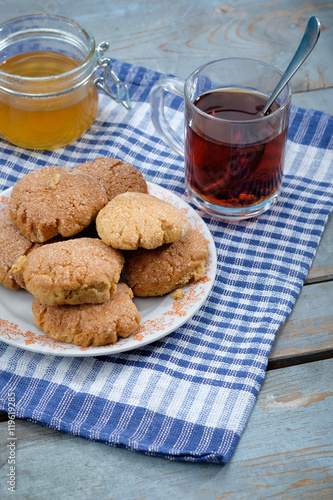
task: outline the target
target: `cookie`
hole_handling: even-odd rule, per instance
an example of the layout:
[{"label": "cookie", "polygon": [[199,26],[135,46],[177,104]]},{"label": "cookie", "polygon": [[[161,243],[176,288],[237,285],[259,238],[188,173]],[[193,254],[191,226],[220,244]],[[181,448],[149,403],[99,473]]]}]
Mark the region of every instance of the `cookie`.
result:
[{"label": "cookie", "polygon": [[80,238],[42,245],[34,249],[25,258],[20,258],[15,267],[17,272],[22,272],[26,288],[36,298],[41,302],[50,305],[69,304],[74,305],[86,303],[102,303],[106,301],[115,293],[124,261],[123,255],[118,251],[106,245],[98,239],[86,238]]},{"label": "cookie", "polygon": [[142,174],[131,164],[115,158],[100,157],[95,159],[94,162],[87,162],[79,165],[73,169],[95,176],[102,184],[106,191],[109,201],[119,194],[126,192],[137,192],[148,193],[148,190],[146,182]]},{"label": "cookie", "polygon": [[92,222],[101,208],[108,202],[105,190],[96,178],[82,172],[76,171],[64,166],[48,166],[38,170],[31,172],[22,178],[13,188],[10,201],[10,212],[12,219],[23,235],[34,242],[44,242],[59,234],[65,237],[70,237],[78,233]]},{"label": "cookie", "polygon": [[129,252],[125,254],[125,271],[126,281],[132,289],[135,296],[145,297],[148,296],[160,296],[182,287],[191,280],[197,280],[205,276],[205,265],[208,255],[208,243],[202,234],[196,228],[191,228],[183,238],[173,243],[164,245],[156,249],[152,250],[139,249],[134,252]]},{"label": "cookie", "polygon": [[0,212],[0,283],[9,289],[16,290],[20,289],[23,285],[23,279],[21,273],[13,273],[11,268],[20,256],[25,255],[29,252],[33,245],[33,243],[22,235],[11,219],[8,206]]},{"label": "cookie", "polygon": [[86,347],[91,346],[101,346],[116,342],[119,337],[127,337],[135,332],[139,325],[140,321],[140,315],[135,305],[132,300],[133,294],[129,287],[122,283],[118,283],[116,292],[108,301],[101,304],[89,304],[73,306],[65,305],[48,306],[35,299],[32,304],[32,308],[35,324],[53,339]]},{"label": "cookie", "polygon": [[169,243],[177,240],[183,237],[189,229],[189,223],[187,217],[178,209],[172,205],[148,194],[140,193],[128,192],[119,195],[112,199],[99,213],[96,219],[96,225],[97,231],[100,237],[106,244],[118,249],[127,250],[134,250],[140,247],[148,249],[153,249],[158,247],[165,243]]}]

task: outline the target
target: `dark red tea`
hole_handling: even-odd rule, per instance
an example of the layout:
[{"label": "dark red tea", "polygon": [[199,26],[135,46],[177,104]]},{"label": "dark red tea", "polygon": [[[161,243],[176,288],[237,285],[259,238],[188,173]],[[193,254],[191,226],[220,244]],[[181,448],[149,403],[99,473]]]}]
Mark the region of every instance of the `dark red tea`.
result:
[{"label": "dark red tea", "polygon": [[[211,138],[211,131],[207,127],[207,119],[198,113],[187,127],[185,144],[186,172],[188,185],[190,189],[209,202],[225,206],[236,207],[244,207],[262,202],[273,194],[280,186],[282,179],[282,166],[284,155],[286,128],[280,133],[275,134],[269,130],[265,133],[261,133],[261,137],[271,137],[266,142],[262,140],[252,141],[249,145],[247,136],[242,137],[242,132],[238,132],[231,143],[224,142],[223,137],[219,142],[219,137]],[[206,93],[202,95],[194,101],[194,105],[208,115],[227,120],[250,121],[263,117],[262,109],[268,98],[259,93],[254,92],[230,89],[221,89]],[[269,112],[271,113],[280,107],[275,102]],[[257,122],[253,122],[253,127],[258,127]],[[234,130],[245,130],[240,126]],[[260,127],[270,127],[268,123]],[[215,125],[210,123],[210,127]]]}]

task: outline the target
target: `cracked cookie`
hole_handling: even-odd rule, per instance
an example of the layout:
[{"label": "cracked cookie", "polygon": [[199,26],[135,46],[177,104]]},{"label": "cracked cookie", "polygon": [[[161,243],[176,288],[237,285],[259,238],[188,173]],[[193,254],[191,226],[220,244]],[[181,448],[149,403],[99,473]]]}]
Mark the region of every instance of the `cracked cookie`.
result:
[{"label": "cracked cookie", "polygon": [[81,238],[42,245],[34,249],[25,257],[20,257],[13,267],[14,271],[22,273],[26,289],[42,303],[50,305],[69,304],[74,305],[88,303],[94,304],[106,302],[115,292],[125,260],[121,252],[106,245],[98,239],[88,238]]},{"label": "cracked cookie", "polygon": [[123,250],[134,250],[140,247],[148,249],[153,249],[158,247],[165,243],[170,243],[183,237],[190,227],[187,217],[178,209],[172,205],[148,194],[140,193],[128,192],[119,195],[112,199],[99,213],[96,219],[96,225],[97,231],[101,239],[108,245]]},{"label": "cracked cookie", "polygon": [[146,181],[140,171],[138,170],[131,164],[115,158],[99,157],[94,160],[94,162],[86,162],[75,167],[74,170],[75,170],[89,174],[97,178],[102,184],[106,191],[109,201],[119,194],[126,192],[138,192],[147,193],[148,191]]},{"label": "cracked cookie", "polygon": [[12,290],[17,290],[21,288],[23,284],[22,279],[22,275],[19,273],[14,274],[11,268],[13,265],[20,256],[25,255],[29,252],[33,245],[33,243],[21,234],[19,230],[10,217],[9,208],[8,206],[0,212],[0,283]]},{"label": "cracked cookie", "polygon": [[66,305],[50,306],[43,304],[36,299],[33,301],[32,308],[35,324],[51,337],[56,340],[86,347],[91,346],[101,346],[116,342],[119,337],[127,337],[135,332],[139,325],[141,319],[138,311],[132,300],[133,294],[130,288],[123,283],[118,283],[116,292],[108,301],[101,304],[88,304],[73,306]]},{"label": "cracked cookie", "polygon": [[145,297],[148,296],[160,296],[182,287],[191,280],[197,280],[205,276],[205,265],[208,255],[208,243],[202,234],[196,228],[191,228],[183,238],[173,243],[164,245],[153,250],[139,249],[135,251],[125,253],[125,266],[124,266],[126,281],[132,289],[135,296]]},{"label": "cracked cookie", "polygon": [[10,201],[10,213],[12,219],[23,235],[33,242],[44,242],[60,234],[65,237],[71,237],[78,233],[90,224],[95,218],[100,209],[107,203],[107,196],[104,188],[95,177],[64,166],[48,166],[38,170],[31,172],[23,177],[13,188]]}]

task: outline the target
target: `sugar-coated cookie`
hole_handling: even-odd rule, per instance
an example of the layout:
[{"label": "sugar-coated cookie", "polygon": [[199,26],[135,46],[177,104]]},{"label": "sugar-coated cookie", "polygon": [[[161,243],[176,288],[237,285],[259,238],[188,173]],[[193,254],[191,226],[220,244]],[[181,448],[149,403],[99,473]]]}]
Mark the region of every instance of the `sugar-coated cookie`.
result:
[{"label": "sugar-coated cookie", "polygon": [[64,166],[48,166],[41,169],[31,172],[22,178],[13,188],[10,201],[10,211],[12,219],[24,236],[35,242],[44,242],[59,234],[65,237],[73,236],[89,225],[95,218],[98,212],[108,201],[105,189],[95,177]]},{"label": "sugar-coated cookie", "polygon": [[197,280],[205,276],[205,265],[208,255],[208,244],[205,238],[197,229],[191,228],[183,238],[173,243],[164,245],[153,250],[139,249],[131,252],[125,253],[125,274],[128,285],[132,288],[134,295],[143,297],[150,296],[158,296],[163,295],[183,286],[191,280]]},{"label": "sugar-coated cookie", "polygon": [[53,339],[86,347],[91,346],[101,346],[116,342],[119,337],[127,337],[135,332],[139,325],[141,319],[138,311],[132,300],[133,294],[130,288],[123,283],[118,283],[116,292],[108,301],[101,304],[89,304],[73,306],[67,305],[50,306],[43,304],[35,299],[33,302],[32,308],[35,324]]},{"label": "sugar-coated cookie", "polygon": [[169,243],[177,240],[183,237],[189,229],[189,223],[187,217],[178,209],[172,205],[148,194],[140,193],[128,192],[119,195],[112,199],[99,213],[96,219],[96,225],[97,231],[100,237],[106,244],[118,249],[127,250],[134,250],[140,247],[148,249],[153,249],[158,247],[165,243]]},{"label": "sugar-coated cookie", "polygon": [[140,192],[147,193],[148,191],[146,181],[140,171],[138,170],[131,164],[115,158],[99,157],[94,160],[94,162],[86,162],[77,166],[74,170],[76,170],[95,176],[103,185],[106,191],[109,201],[119,194],[126,192]]},{"label": "sugar-coated cookie", "polygon": [[74,305],[86,303],[101,303],[107,301],[116,290],[116,285],[119,280],[124,261],[123,255],[118,251],[106,245],[99,239],[87,238],[78,238],[65,241],[41,245],[33,250],[25,257],[19,259],[15,266],[16,270],[22,273],[26,289],[31,293],[41,302],[50,305],[69,304]]},{"label": "sugar-coated cookie", "polygon": [[17,290],[21,288],[23,284],[23,279],[21,273],[13,273],[11,268],[20,256],[25,255],[29,252],[33,245],[33,243],[21,234],[17,227],[13,222],[10,216],[9,207],[5,207],[0,213],[0,283],[10,289]]}]

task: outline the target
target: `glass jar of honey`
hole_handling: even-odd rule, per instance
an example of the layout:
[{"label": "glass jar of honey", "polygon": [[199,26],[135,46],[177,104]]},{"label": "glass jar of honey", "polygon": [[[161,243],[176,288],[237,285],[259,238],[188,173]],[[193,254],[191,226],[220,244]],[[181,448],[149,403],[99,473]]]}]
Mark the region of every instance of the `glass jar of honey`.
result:
[{"label": "glass jar of honey", "polygon": [[[96,48],[95,41],[92,35],[73,20],[57,16],[45,15],[32,15],[13,19],[0,26],[0,136],[11,143],[28,149],[55,149],[74,142],[88,129],[95,120],[98,110],[98,98],[97,87],[101,88],[112,98],[130,108],[130,102],[127,86],[120,81],[110,68],[110,59],[102,56],[108,45],[105,41]],[[104,69],[102,76],[96,76],[96,71],[99,67]],[[125,93],[125,99],[121,98],[121,93]]]}]

